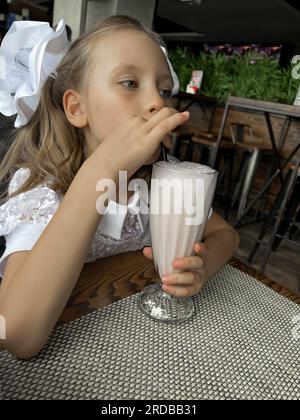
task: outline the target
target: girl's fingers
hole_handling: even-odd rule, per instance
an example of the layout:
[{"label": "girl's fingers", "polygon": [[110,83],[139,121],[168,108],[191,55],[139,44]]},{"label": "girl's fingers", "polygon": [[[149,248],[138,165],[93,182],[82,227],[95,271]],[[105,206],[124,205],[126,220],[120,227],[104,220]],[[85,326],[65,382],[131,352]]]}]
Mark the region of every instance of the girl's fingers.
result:
[{"label": "girl's fingers", "polygon": [[164,286],[184,286],[191,285],[195,283],[195,277],[196,273],[194,272],[183,272],[185,273],[180,273],[168,275],[162,277],[162,282]]},{"label": "girl's fingers", "polygon": [[164,107],[161,109],[155,114],[145,123],[144,122],[144,127],[146,131],[147,134],[151,132],[160,122],[169,117],[176,114],[180,113],[173,108],[166,107]]},{"label": "girl's fingers", "polygon": [[163,290],[167,293],[173,296],[180,297],[186,297],[191,296],[197,293],[198,292],[194,285],[190,285],[192,286],[163,286]]},{"label": "girl's fingers", "polygon": [[143,249],[143,253],[145,257],[151,260],[153,260],[152,248],[150,247],[144,247]]},{"label": "girl's fingers", "polygon": [[150,141],[153,142],[158,140],[161,141],[167,133],[172,131],[178,126],[186,122],[189,117],[189,112],[186,112],[182,113],[177,113],[169,117],[162,119],[151,131],[148,135],[148,140],[150,136]]},{"label": "girl's fingers", "polygon": [[162,287],[164,291],[174,296],[181,297],[185,297],[194,295],[199,292],[202,288],[204,284],[203,280],[199,274],[195,272],[187,272],[185,273],[180,273],[175,275],[169,276],[174,278],[174,282],[171,280],[168,281],[164,276],[162,277],[166,279],[162,282]]},{"label": "girl's fingers", "polygon": [[203,261],[201,257],[197,255],[198,256],[185,257],[179,258],[174,260],[172,265],[175,269],[182,270],[190,270],[201,269],[203,266]]}]

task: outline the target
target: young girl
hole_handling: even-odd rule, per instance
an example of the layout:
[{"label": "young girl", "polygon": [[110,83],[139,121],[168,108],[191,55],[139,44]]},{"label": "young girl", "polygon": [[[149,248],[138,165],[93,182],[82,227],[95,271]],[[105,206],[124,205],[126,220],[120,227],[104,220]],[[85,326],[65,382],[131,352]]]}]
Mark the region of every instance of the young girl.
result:
[{"label": "young girl", "polygon": [[[143,219],[129,210],[132,202],[128,201],[128,212],[123,216],[100,215],[96,208],[96,203],[102,193],[96,190],[96,183],[102,179],[110,179],[117,183],[120,170],[128,172],[128,179],[142,177],[148,179],[154,162],[160,159],[160,142],[170,147],[168,133],[187,121],[189,114],[177,112],[171,105],[170,97],[177,81],[165,51],[160,47],[165,46],[160,37],[135,19],[122,15],[109,18],[76,40],[65,54],[55,72],[48,70],[38,99],[24,95],[16,108],[18,115],[16,125],[21,127],[0,168],[1,183],[9,187],[0,210],[0,234],[6,238],[6,250],[0,261],[2,281],[0,287],[0,314],[6,321],[6,340],[1,340],[0,345],[19,358],[29,358],[37,354],[43,346],[60,315],[75,285],[84,264],[99,258],[131,250],[144,249],[145,257],[152,258],[151,248],[146,246],[149,241],[149,227],[146,215]],[[182,271],[164,279],[164,290],[176,296],[188,296],[198,293],[206,282],[233,254],[238,244],[238,234],[214,211],[205,228],[203,244],[195,243],[195,256],[182,258],[173,265]]]}]

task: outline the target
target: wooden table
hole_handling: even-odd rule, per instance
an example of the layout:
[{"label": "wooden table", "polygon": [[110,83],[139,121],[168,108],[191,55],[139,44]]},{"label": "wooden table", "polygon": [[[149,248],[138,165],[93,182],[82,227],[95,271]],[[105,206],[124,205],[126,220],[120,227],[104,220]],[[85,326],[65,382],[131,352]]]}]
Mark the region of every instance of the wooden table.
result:
[{"label": "wooden table", "polygon": [[[147,286],[153,283],[156,273],[153,262],[144,257],[142,251],[137,251],[133,252],[129,252],[97,260],[93,263],[85,264],[75,288],[59,320],[57,325],[62,325],[93,311],[103,307],[121,299],[125,298],[141,291]],[[290,292],[278,284],[270,280],[264,276],[258,274],[244,266],[233,258],[230,264],[250,274],[258,280],[264,283],[269,287],[293,301],[300,304],[300,297]]]},{"label": "wooden table", "polygon": [[120,299],[125,298],[141,291],[147,286],[152,284],[156,274],[153,262],[144,257],[142,251],[136,251],[134,252],[129,252],[110,257],[99,259],[92,263],[85,264],[82,270],[77,283],[65,308],[58,322],[58,325],[64,324],[102,307],[106,306]]}]

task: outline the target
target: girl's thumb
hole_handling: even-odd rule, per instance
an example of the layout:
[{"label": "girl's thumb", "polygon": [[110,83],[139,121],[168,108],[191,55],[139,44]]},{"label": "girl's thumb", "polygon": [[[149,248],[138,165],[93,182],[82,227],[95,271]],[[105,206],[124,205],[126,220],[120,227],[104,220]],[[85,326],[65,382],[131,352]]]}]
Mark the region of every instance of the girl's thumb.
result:
[{"label": "girl's thumb", "polygon": [[194,248],[195,252],[199,255],[201,255],[206,256],[208,253],[208,249],[206,245],[205,244],[205,243],[200,242],[196,242]]},{"label": "girl's thumb", "polygon": [[143,253],[145,257],[151,260],[153,260],[152,248],[150,247],[144,247],[143,249]]}]

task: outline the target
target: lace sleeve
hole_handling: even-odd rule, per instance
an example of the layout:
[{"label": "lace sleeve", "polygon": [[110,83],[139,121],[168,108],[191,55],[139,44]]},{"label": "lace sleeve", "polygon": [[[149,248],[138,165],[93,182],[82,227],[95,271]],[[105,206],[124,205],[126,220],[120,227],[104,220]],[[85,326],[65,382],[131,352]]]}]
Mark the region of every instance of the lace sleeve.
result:
[{"label": "lace sleeve", "polygon": [[[10,233],[19,225],[23,223],[38,224],[46,226],[56,211],[60,203],[60,201],[57,193],[48,187],[42,185],[11,198],[0,207],[0,236],[4,236]],[[9,194],[11,194],[19,188],[28,175],[28,171],[20,168],[15,174],[10,183],[9,190]]]},{"label": "lace sleeve", "polygon": [[27,168],[22,168],[18,170],[17,170],[13,176],[10,182],[8,190],[9,195],[10,195],[16,192],[27,180],[30,174],[30,170]]}]

